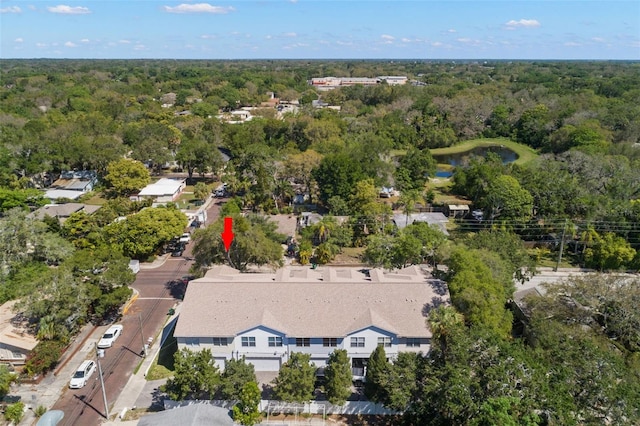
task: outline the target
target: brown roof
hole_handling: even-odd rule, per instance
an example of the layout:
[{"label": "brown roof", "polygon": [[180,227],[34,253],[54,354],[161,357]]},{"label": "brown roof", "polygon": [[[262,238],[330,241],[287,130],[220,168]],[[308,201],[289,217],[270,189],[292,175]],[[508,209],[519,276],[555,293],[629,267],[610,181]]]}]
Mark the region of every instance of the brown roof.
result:
[{"label": "brown roof", "polygon": [[216,267],[209,271],[205,277],[190,282],[183,303],[174,335],[178,337],[230,337],[259,326],[264,326],[294,337],[342,337],[371,326],[383,329],[402,337],[431,337],[430,333],[425,324],[425,308],[438,301],[448,303],[448,294],[440,295],[439,286],[416,266],[392,272],[373,269],[367,274],[362,269],[346,267],[321,267],[315,270],[308,267],[289,266],[272,273],[242,274],[228,267]]}]

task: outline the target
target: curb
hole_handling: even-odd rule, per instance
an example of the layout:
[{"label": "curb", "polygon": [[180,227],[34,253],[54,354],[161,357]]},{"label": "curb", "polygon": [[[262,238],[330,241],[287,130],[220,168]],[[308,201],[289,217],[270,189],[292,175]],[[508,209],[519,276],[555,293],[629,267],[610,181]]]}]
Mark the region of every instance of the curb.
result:
[{"label": "curb", "polygon": [[59,373],[75,355],[78,351],[93,334],[97,329],[99,327],[94,325],[91,331],[87,333],[87,334],[76,346],[62,362],[57,365],[52,374],[57,377]]}]

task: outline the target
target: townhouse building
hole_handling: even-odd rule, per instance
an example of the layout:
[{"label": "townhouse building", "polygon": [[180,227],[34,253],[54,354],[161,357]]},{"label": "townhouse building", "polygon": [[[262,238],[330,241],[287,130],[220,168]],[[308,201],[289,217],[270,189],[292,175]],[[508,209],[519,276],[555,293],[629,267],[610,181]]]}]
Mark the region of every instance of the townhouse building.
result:
[{"label": "townhouse building", "polygon": [[307,266],[289,266],[272,273],[243,273],[225,266],[216,266],[202,278],[191,281],[188,286],[174,333],[179,347],[194,350],[210,349],[219,368],[223,371],[226,360],[244,358],[259,371],[277,371],[293,352],[307,353],[317,367],[326,366],[330,353],[337,349],[346,349],[351,362],[354,380],[363,379],[367,360],[377,346],[381,344],[392,361],[400,351],[425,352],[430,350],[431,334],[426,325],[426,317],[430,307],[449,302],[449,295],[443,282],[432,278],[417,266],[391,272],[380,269],[365,269],[353,267],[321,267],[314,269]]}]

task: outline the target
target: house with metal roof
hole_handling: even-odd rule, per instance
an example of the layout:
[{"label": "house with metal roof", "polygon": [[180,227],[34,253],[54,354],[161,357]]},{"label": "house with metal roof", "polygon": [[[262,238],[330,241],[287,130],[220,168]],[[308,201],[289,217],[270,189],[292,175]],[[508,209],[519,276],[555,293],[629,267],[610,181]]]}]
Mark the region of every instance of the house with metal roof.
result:
[{"label": "house with metal roof", "polygon": [[182,193],[186,186],[186,180],[184,179],[161,178],[157,181],[148,185],[141,190],[140,191],[137,196],[139,199],[150,198],[159,203],[163,203],[176,201]]},{"label": "house with metal roof", "polygon": [[292,352],[308,353],[316,367],[324,367],[331,353],[337,349],[346,349],[351,362],[354,380],[364,378],[366,361],[377,346],[382,345],[391,360],[401,351],[428,352],[430,348],[431,334],[426,325],[426,317],[431,307],[449,303],[449,294],[443,282],[433,278],[417,266],[394,271],[348,267],[321,267],[314,269],[307,266],[289,266],[272,273],[243,273],[226,266],[215,266],[202,278],[191,281],[188,286],[174,333],[180,349],[185,348],[196,351],[207,348],[211,351],[218,367],[223,369],[227,360],[245,358],[256,370],[277,372]]},{"label": "house with metal roof", "polygon": [[413,213],[408,215],[404,213],[395,213],[392,220],[398,229],[402,229],[414,223],[423,222],[436,227],[447,236],[448,234],[447,226],[449,222],[449,218],[440,212],[422,212],[420,213]]}]

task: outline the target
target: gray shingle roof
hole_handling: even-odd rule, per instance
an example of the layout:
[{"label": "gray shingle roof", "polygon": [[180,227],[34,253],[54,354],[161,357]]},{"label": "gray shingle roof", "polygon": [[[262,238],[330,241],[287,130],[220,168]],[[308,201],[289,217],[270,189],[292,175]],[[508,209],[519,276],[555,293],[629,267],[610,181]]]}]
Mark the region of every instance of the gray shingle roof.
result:
[{"label": "gray shingle roof", "polygon": [[230,418],[228,409],[215,406],[203,403],[195,403],[193,404],[171,409],[141,417],[138,422],[138,426],[174,426],[178,425],[183,426],[231,426],[238,425]]},{"label": "gray shingle roof", "polygon": [[174,335],[178,337],[230,337],[262,325],[293,337],[344,337],[358,330],[373,326],[389,331],[401,337],[431,337],[430,333],[425,324],[425,305],[433,304],[435,299],[447,303],[449,296],[440,292],[438,286],[417,267],[391,272],[372,270],[367,274],[353,267],[321,267],[316,270],[306,267],[289,266],[274,273],[244,274],[227,267],[217,267],[209,271],[205,277],[190,282],[183,303]]}]

